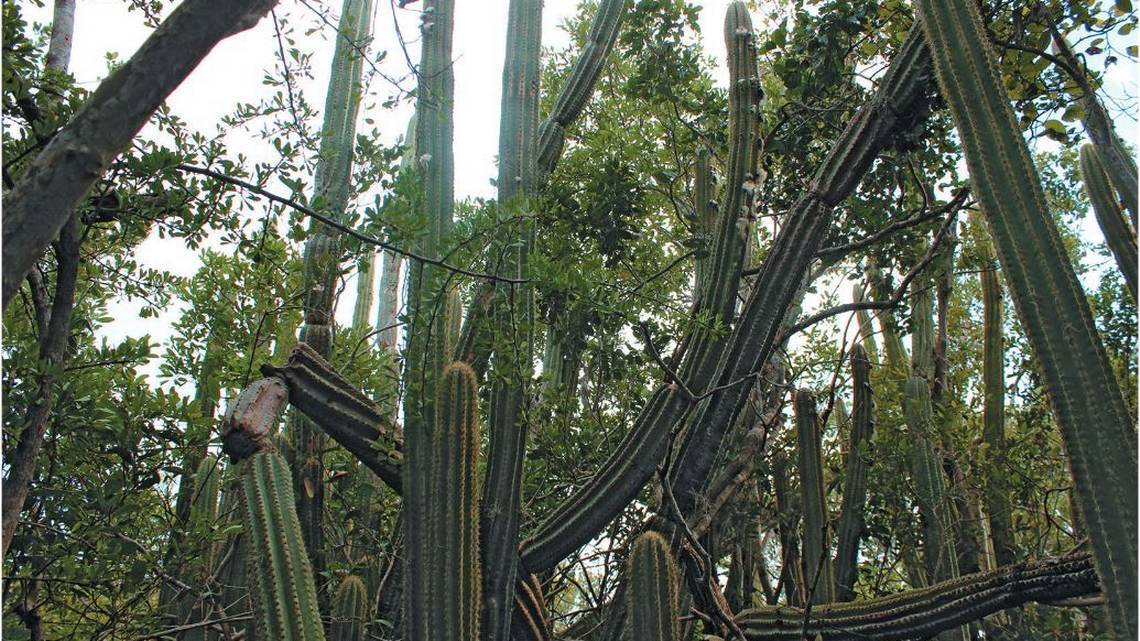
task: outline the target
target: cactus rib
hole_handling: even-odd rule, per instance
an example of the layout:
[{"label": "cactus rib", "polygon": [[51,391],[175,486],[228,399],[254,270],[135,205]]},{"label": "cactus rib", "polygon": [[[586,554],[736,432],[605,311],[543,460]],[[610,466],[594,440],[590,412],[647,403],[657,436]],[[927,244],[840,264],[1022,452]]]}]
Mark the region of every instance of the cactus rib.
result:
[{"label": "cactus rib", "polygon": [[332,620],[330,626],[329,641],[363,641],[368,620],[368,602],[367,591],[363,581],[358,577],[349,575],[342,580],[335,593],[332,602]]},{"label": "cactus rib", "polygon": [[1112,628],[1120,641],[1137,637],[1137,476],[1135,426],[1094,325],[1092,314],[1047,207],[1040,181],[1014,117],[976,6],[968,2],[921,0],[917,4],[923,29],[934,55],[936,74],[958,130],[975,193],[988,222],[1017,311],[1041,368],[1048,395],[1068,453],[1080,509],[1086,520]]}]

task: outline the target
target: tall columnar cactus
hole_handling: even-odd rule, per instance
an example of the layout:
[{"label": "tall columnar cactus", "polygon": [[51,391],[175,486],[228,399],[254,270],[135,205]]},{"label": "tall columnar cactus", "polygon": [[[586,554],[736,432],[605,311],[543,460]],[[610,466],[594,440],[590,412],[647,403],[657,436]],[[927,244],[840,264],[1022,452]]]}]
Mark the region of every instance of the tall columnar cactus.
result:
[{"label": "tall columnar cactus", "polygon": [[628,590],[629,606],[626,638],[632,641],[679,641],[678,608],[678,573],[667,541],[657,532],[646,532],[635,539],[628,561],[629,586]]},{"label": "tall columnar cactus", "polygon": [[1111,187],[1097,148],[1089,143],[1080,148],[1080,168],[1086,192],[1092,204],[1098,224],[1132,295],[1134,301],[1137,301],[1138,256],[1135,232],[1131,229],[1120,207],[1119,202]]},{"label": "tall columnar cactus", "polygon": [[1050,214],[1038,176],[1016,122],[975,3],[944,0],[920,0],[916,3],[935,64],[936,74],[960,136],[976,197],[987,219],[1018,314],[1040,366],[1049,397],[1067,449],[1081,511],[1088,521],[1089,534],[1114,634],[1121,641],[1137,637],[1137,472],[1135,426],[1094,325],[1091,311]]},{"label": "tall columnar cactus", "polygon": [[[935,341],[933,283],[929,267],[912,281],[909,289],[911,313],[910,319],[911,341],[911,373],[930,382],[934,379]],[[922,256],[927,248],[927,243],[923,241],[918,244],[918,254]]]},{"label": "tall columnar cactus", "polygon": [[781,549],[781,573],[780,582],[784,585],[788,604],[797,605],[802,604],[799,574],[800,562],[799,539],[797,535],[796,526],[799,519],[799,508],[790,488],[790,471],[788,467],[788,458],[783,449],[778,449],[772,457],[772,484],[778,519],[777,525]]},{"label": "tall columnar cactus", "polygon": [[[448,360],[443,332],[449,322],[437,315],[444,305],[446,276],[442,269],[419,261],[409,262],[407,305],[408,315],[405,366],[404,429],[407,457],[403,470],[403,489],[407,548],[405,580],[405,633],[410,641],[426,640],[430,622],[437,618],[436,609],[425,607],[431,597],[426,572],[413,570],[427,567],[437,555],[424,533],[429,531],[429,515],[437,499],[431,495],[433,438],[437,378]],[[452,53],[454,6],[453,0],[425,0],[421,21],[422,49],[419,68],[414,145],[416,167],[420,176],[419,210],[426,216],[424,233],[416,240],[416,251],[427,256],[441,256],[453,225],[454,201],[454,164],[453,139],[454,79]]]},{"label": "tall columnar cactus", "polygon": [[795,410],[798,466],[800,481],[800,492],[803,509],[803,583],[812,603],[827,603],[834,600],[834,587],[830,553],[830,534],[826,508],[822,453],[822,433],[817,413],[815,396],[810,390],[800,389],[795,394]]},{"label": "tall columnar cactus", "polygon": [[925,549],[925,563],[929,582],[954,579],[958,575],[956,555],[951,537],[952,517],[941,460],[934,447],[932,439],[932,413],[929,383],[919,376],[910,376],[904,385],[904,408],[910,443],[912,475],[922,520]]},{"label": "tall columnar cactus", "polygon": [[[866,310],[857,310],[856,315],[857,324],[865,356],[871,363],[879,363],[878,346],[875,337],[875,331],[870,313]],[[865,302],[865,285],[855,282],[852,289],[852,300],[856,303]]]},{"label": "tall columnar cactus", "polygon": [[431,501],[425,518],[413,519],[410,511],[406,512],[410,524],[407,540],[409,548],[419,544],[432,553],[422,558],[423,565],[408,564],[406,574],[420,574],[426,589],[423,593],[405,593],[405,621],[411,621],[413,611],[422,610],[430,616],[420,615],[415,640],[436,641],[477,639],[480,621],[480,566],[478,544],[478,483],[476,473],[479,455],[478,389],[475,374],[467,364],[458,361],[450,364],[443,370],[439,382],[431,450],[422,450],[409,441],[408,464],[415,465],[420,457],[427,458],[427,491]]},{"label": "tall columnar cactus", "polygon": [[[318,161],[314,177],[313,204],[337,221],[344,219],[350,192],[351,171],[364,56],[362,52],[371,31],[372,0],[344,0],[326,99]],[[304,321],[298,338],[326,357],[331,353],[334,297],[341,256],[341,244],[338,232],[314,220],[303,253],[302,282]],[[307,546],[318,574],[323,568],[323,537],[324,473],[322,459],[325,442],[322,432],[302,415],[291,416],[289,428],[293,444],[292,469],[295,477],[298,513]]]},{"label": "tall columnar cactus", "polygon": [[243,537],[247,537],[247,562],[255,608],[255,621],[260,638],[287,641],[320,641],[324,639],[312,570],[302,537],[295,505],[288,465],[272,446],[272,436],[287,398],[287,391],[281,379],[266,377],[247,387],[231,405],[224,420],[223,437],[224,450],[239,467],[245,510]]},{"label": "tall columnar cactus", "polygon": [[359,577],[350,575],[343,578],[334,595],[331,606],[332,620],[330,626],[329,641],[363,641],[368,617],[369,606],[367,591],[364,583]]},{"label": "tall columnar cactus", "polygon": [[870,451],[875,423],[873,397],[870,379],[871,364],[866,351],[860,344],[852,348],[849,358],[852,372],[853,410],[850,432],[847,439],[846,472],[841,511],[837,529],[837,546],[835,567],[836,600],[849,601],[854,598],[854,588],[858,573],[858,551],[865,524],[863,511],[865,507],[868,471],[871,465]]},{"label": "tall columnar cactus", "polygon": [[[706,316],[714,324],[729,325],[734,317],[741,280],[740,275],[752,236],[754,199],[759,195],[754,171],[758,113],[762,95],[753,27],[747,6],[741,2],[734,2],[727,9],[723,30],[729,71],[729,140],[728,159],[709,254],[704,260],[702,289],[695,295],[697,316]],[[707,385],[713,377],[728,339],[702,327],[697,327],[678,370],[683,378],[699,387]],[[674,484],[685,487],[693,482],[688,476],[694,471],[683,465],[676,465],[671,472]],[[692,490],[677,494],[678,506],[687,513],[696,499]],[[686,435],[684,448],[689,448],[692,435]]]},{"label": "tall columnar cactus", "polygon": [[1016,560],[1011,519],[1011,504],[1002,479],[1004,475],[1002,462],[1006,448],[1004,400],[1005,396],[1004,342],[1003,318],[1004,314],[1003,292],[997,272],[997,267],[985,229],[978,225],[979,238],[978,243],[982,260],[980,276],[983,308],[983,363],[982,367],[983,405],[983,428],[982,437],[986,447],[989,474],[986,480],[984,498],[990,533],[997,565],[1010,565]]},{"label": "tall columnar cactus", "polygon": [[[709,151],[702,147],[698,152],[695,165],[694,188],[695,230],[702,244],[710,243],[716,230],[716,217],[718,205],[714,197],[715,181],[712,171]],[[709,252],[705,247],[695,262],[695,291],[699,294],[707,290],[710,286],[707,281],[710,275]],[[701,304],[698,300],[697,305]]]},{"label": "tall columnar cactus", "polygon": [[[495,341],[490,410],[490,445],[484,490],[481,530],[484,574],[483,597],[483,638],[487,641],[509,641],[518,556],[518,531],[527,426],[523,419],[523,407],[528,398],[533,359],[534,292],[531,284],[513,285],[497,282],[493,315],[500,332]],[[538,134],[542,0],[512,0],[509,5],[499,144],[498,202],[499,228],[497,265],[501,276],[526,279],[534,236],[533,221],[530,215],[537,179],[536,147]]]}]

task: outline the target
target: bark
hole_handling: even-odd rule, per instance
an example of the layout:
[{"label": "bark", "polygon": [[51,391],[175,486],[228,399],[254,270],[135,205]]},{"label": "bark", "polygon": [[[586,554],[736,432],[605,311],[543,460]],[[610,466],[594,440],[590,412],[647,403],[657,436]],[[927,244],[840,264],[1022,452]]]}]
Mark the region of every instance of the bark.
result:
[{"label": "bark", "polygon": [[3,241],[2,304],[4,309],[48,244],[58,235],[82,198],[162,103],[220,40],[253,26],[275,4],[275,0],[187,0],[147,39],[135,55],[103,82],[73,119],[54,136],[3,199],[2,237]]},{"label": "bark", "polygon": [[5,556],[10,545],[29,491],[48,424],[53,412],[57,372],[64,359],[70,333],[71,318],[74,304],[79,262],[80,223],[74,214],[61,231],[59,240],[55,243],[57,270],[57,277],[47,333],[40,336],[39,345],[40,373],[38,379],[38,400],[29,410],[15,449],[7,459],[10,463],[9,475],[3,480],[2,495],[2,552]]}]

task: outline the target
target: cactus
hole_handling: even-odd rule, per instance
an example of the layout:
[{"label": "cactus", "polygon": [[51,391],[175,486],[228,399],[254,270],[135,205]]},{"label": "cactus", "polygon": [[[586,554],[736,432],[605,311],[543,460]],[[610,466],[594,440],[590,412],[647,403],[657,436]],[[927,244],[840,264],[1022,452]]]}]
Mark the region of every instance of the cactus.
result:
[{"label": "cactus", "polygon": [[780,583],[784,585],[788,604],[793,605],[801,605],[801,583],[799,579],[800,557],[796,525],[799,518],[799,506],[793,504],[793,494],[789,487],[788,457],[782,449],[778,449],[772,457],[772,484],[778,520],[777,526],[781,550],[781,570]]},{"label": "cactus", "polygon": [[[528,429],[521,412],[529,396],[529,381],[532,375],[534,287],[529,284],[515,286],[497,282],[493,310],[495,325],[511,332],[496,342],[489,415],[490,444],[485,481],[481,522],[483,577],[483,636],[489,641],[509,641],[518,556],[518,539],[523,463]],[[498,203],[499,226],[498,255],[495,261],[502,276],[524,278],[534,240],[533,221],[529,215],[537,183],[536,149],[538,126],[542,0],[511,0],[509,5],[499,144]]]},{"label": "cactus", "polygon": [[936,75],[960,135],[974,192],[986,217],[1018,314],[1041,368],[1043,380],[1067,450],[1081,510],[1085,517],[1112,627],[1119,641],[1137,637],[1137,474],[1135,426],[1096,330],[1091,311],[1049,212],[1039,178],[1015,120],[976,6],[972,3],[920,0],[916,5],[935,61]]},{"label": "cactus", "polygon": [[[405,634],[410,641],[427,640],[430,626],[439,615],[434,608],[425,607],[431,597],[426,570],[438,553],[423,534],[430,531],[428,518],[437,499],[430,491],[432,480],[431,453],[435,446],[432,433],[435,422],[435,390],[437,379],[448,359],[443,334],[448,321],[437,316],[444,301],[445,273],[440,268],[418,261],[409,262],[407,298],[408,315],[405,361],[404,433],[408,455],[402,481],[406,520],[406,564],[409,571],[404,572]],[[416,164],[422,187],[417,209],[426,213],[426,230],[414,244],[419,254],[435,257],[442,254],[453,225],[454,203],[454,164],[453,137],[454,81],[452,50],[454,3],[450,0],[425,0],[421,21],[422,51],[419,66],[414,143]]]},{"label": "cactus", "polygon": [[368,601],[367,592],[363,581],[358,577],[349,575],[342,580],[335,593],[332,602],[332,620],[330,626],[329,641],[363,641],[368,617]]},{"label": "cactus", "polygon": [[802,544],[804,573],[801,578],[812,603],[827,603],[834,600],[834,584],[829,552],[830,536],[826,507],[823,472],[822,433],[817,414],[815,396],[810,390],[802,389],[796,392],[794,402],[795,408],[797,453],[801,502],[803,509],[803,535]]},{"label": "cactus", "polygon": [[[312,202],[336,220],[343,220],[349,197],[357,115],[360,102],[360,84],[364,57],[359,49],[366,44],[371,28],[372,0],[344,0],[328,88]],[[332,317],[341,250],[339,233],[313,219],[303,253],[302,280],[304,323],[299,334],[299,341],[310,344],[318,353],[329,357],[332,347]],[[323,571],[323,541],[322,518],[325,492],[322,456],[325,440],[322,432],[301,415],[293,414],[288,428],[294,445],[292,461],[299,516],[307,547],[318,575]]]},{"label": "cactus", "polygon": [[895,126],[892,118],[882,119],[882,112],[901,113],[909,109],[919,109],[928,81],[927,53],[922,45],[920,34],[912,29],[896,56],[879,89],[881,93],[854,117],[814,176],[806,193],[790,209],[783,226],[765,260],[714,372],[707,378],[718,386],[694,412],[679,455],[674,462],[675,476],[674,492],[684,512],[700,492],[728,431],[735,423],[753,384],[752,374],[759,370],[774,350],[785,310],[799,289],[808,266],[829,228],[833,207],[855,189],[864,173],[886,143],[888,133]]},{"label": "cactus", "polygon": [[284,459],[272,446],[272,437],[287,399],[287,391],[281,379],[271,377],[257,381],[245,389],[230,406],[223,422],[223,448],[233,463],[238,463],[245,508],[243,535],[246,539],[247,565],[255,608],[255,623],[261,638],[288,641],[323,641],[324,637],[311,567],[302,536],[293,496],[291,475]]},{"label": "cactus", "polygon": [[[878,346],[875,337],[875,331],[870,313],[866,310],[856,310],[856,317],[857,324],[865,356],[870,363],[879,364]],[[852,300],[856,303],[865,302],[865,286],[859,282],[852,285]]]},{"label": "cactus", "polygon": [[[693,440],[677,469],[692,468],[674,489],[679,502],[694,493],[707,476],[720,443],[751,390],[752,375],[770,358],[785,307],[801,287],[803,276],[830,223],[833,206],[852,192],[882,149],[893,139],[896,114],[921,110],[929,82],[929,56],[919,28],[914,26],[896,55],[875,97],[861,108],[835,144],[813,180],[813,187],[792,206],[775,244],[767,257],[723,354],[724,360],[706,380],[738,383],[718,389],[707,398],[687,435]],[[672,427],[689,411],[691,403],[675,387],[663,383],[642,409],[630,431],[593,479],[557,508],[522,547],[523,562],[532,573],[549,569],[568,554],[591,540],[640,490],[655,471],[668,443]]]},{"label": "cactus", "polygon": [[626,638],[632,641],[679,641],[678,614],[678,573],[667,541],[657,532],[645,532],[634,541],[628,562],[629,590],[629,612]]},{"label": "cactus", "polygon": [[846,473],[840,517],[837,528],[837,544],[835,566],[836,600],[849,601],[854,598],[854,588],[857,579],[858,550],[865,525],[863,515],[866,497],[867,476],[871,463],[869,456],[875,422],[873,399],[870,377],[871,364],[866,351],[862,346],[857,345],[852,348],[849,358],[852,372],[853,404],[853,414],[847,442],[847,452],[845,466]]},{"label": "cactus", "polygon": [[[698,152],[695,167],[694,185],[693,189],[695,209],[695,231],[703,246],[712,239],[715,232],[716,224],[717,204],[714,198],[715,179],[712,172],[708,150],[702,147]],[[695,262],[695,290],[698,296],[711,286],[708,280],[710,276],[709,253],[708,248],[703,248]],[[701,304],[699,300],[694,302],[698,309]]]},{"label": "cactus", "polygon": [[627,4],[626,0],[601,0],[586,38],[586,42],[561,90],[549,115],[539,128],[537,144],[537,160],[539,173],[545,177],[552,172],[561,156],[565,135],[565,128],[577,118],[586,104],[602,71],[617,37]]},{"label": "cactus", "polygon": [[801,641],[805,639],[828,641],[861,641],[867,639],[894,641],[928,638],[1005,609],[1036,601],[1047,602],[1097,593],[1098,583],[1089,554],[1083,554],[1059,559],[1049,559],[1007,567],[885,597],[849,603],[812,606],[809,614],[797,607],[767,607],[743,611],[735,618],[747,641]]},{"label": "cactus", "polygon": [[1097,148],[1089,143],[1080,148],[1080,168],[1086,192],[1092,205],[1099,226],[1132,295],[1133,301],[1137,301],[1138,258],[1136,237],[1125,218],[1116,197],[1112,190]]},{"label": "cactus", "polygon": [[[408,512],[406,538],[409,548],[419,546],[432,555],[423,557],[424,566],[410,565],[405,573],[421,575],[426,593],[405,592],[405,621],[410,621],[417,609],[431,615],[421,618],[416,639],[435,641],[478,638],[480,610],[480,569],[478,543],[478,485],[476,473],[479,455],[478,391],[474,372],[463,362],[453,362],[444,369],[439,380],[436,413],[436,426],[431,439],[433,449],[420,449],[417,442],[408,442],[408,465],[426,469],[425,489],[431,500],[425,518],[415,518]],[[420,457],[427,458],[426,464],[416,465]]]},{"label": "cactus", "polygon": [[[708,318],[713,328],[730,325],[736,308],[742,270],[752,234],[754,197],[758,188],[755,181],[755,153],[758,117],[761,93],[755,46],[755,36],[747,7],[741,2],[733,2],[727,10],[723,29],[729,73],[729,144],[726,174],[713,228],[709,255],[703,259],[701,288],[695,294],[695,315]],[[683,379],[703,386],[713,379],[728,337],[715,335],[707,326],[698,326],[690,337],[678,372]],[[676,494],[680,509],[687,513],[696,499],[691,491]],[[674,484],[686,485],[687,466],[677,465],[671,472]],[[684,442],[687,450],[691,435],[687,435]]]},{"label": "cactus", "polygon": [[911,451],[911,467],[920,513],[923,517],[926,570],[931,582],[955,578],[957,574],[957,563],[950,532],[952,523],[941,460],[935,449],[931,439],[932,413],[929,385],[926,380],[917,376],[910,376],[904,385],[904,399],[905,415]]},{"label": "cactus", "polygon": [[378,262],[378,255],[376,251],[366,250],[365,254],[359,259],[357,266],[357,285],[352,324],[353,328],[364,331],[369,330],[370,315],[374,300],[374,293],[375,279]]},{"label": "cactus", "polygon": [[387,420],[379,408],[363,395],[311,347],[299,342],[290,353],[287,363],[284,367],[262,366],[263,375],[279,377],[286,385],[290,404],[310,419],[316,426],[325,431],[388,484],[398,491],[402,489],[401,468],[404,447],[403,436],[396,426]]}]

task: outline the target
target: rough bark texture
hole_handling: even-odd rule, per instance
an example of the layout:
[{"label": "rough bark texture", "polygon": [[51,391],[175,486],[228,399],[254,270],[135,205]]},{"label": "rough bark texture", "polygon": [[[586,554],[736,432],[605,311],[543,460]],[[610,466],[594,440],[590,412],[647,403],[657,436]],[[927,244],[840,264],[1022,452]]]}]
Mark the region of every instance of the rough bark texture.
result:
[{"label": "rough bark texture", "polygon": [[104,81],[70,122],[56,134],[4,196],[2,229],[3,247],[2,302],[4,309],[48,244],[57,236],[81,199],[171,92],[177,87],[220,40],[253,26],[276,2],[272,0],[187,0],[151,35],[131,58]]}]

